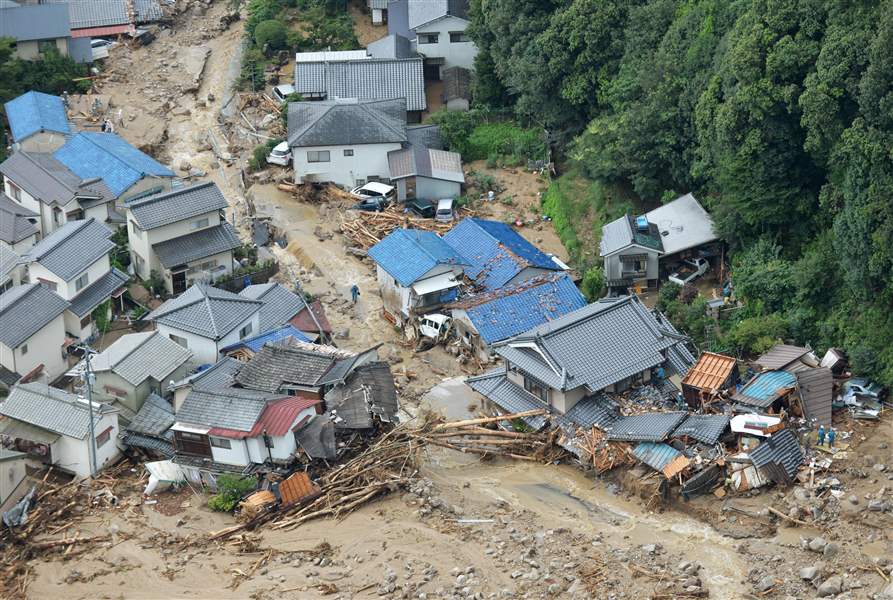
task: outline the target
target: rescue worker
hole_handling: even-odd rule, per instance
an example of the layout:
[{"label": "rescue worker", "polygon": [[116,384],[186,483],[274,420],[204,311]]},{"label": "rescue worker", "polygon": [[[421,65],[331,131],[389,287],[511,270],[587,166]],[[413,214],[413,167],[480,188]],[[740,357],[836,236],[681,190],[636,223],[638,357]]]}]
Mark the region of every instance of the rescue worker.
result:
[{"label": "rescue worker", "polygon": [[825,430],[823,425],[820,425],[820,426],[818,430],[818,446],[823,446],[825,441]]}]

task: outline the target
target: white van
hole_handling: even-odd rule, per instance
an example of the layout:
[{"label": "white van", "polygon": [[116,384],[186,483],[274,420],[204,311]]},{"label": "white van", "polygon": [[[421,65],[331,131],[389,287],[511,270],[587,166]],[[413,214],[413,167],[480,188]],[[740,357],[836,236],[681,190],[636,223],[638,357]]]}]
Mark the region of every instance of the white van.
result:
[{"label": "white van", "polygon": [[440,199],[437,204],[437,208],[435,214],[435,220],[443,222],[451,222],[454,218],[454,199]]}]

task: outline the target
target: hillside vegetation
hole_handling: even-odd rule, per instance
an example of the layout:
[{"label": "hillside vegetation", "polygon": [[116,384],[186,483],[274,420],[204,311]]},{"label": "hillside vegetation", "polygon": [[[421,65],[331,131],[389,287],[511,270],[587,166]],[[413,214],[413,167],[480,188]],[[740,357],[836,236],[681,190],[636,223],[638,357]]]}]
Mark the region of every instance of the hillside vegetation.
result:
[{"label": "hillside vegetation", "polygon": [[[751,353],[775,338],[793,339],[821,350],[833,345],[847,350],[854,368],[893,385],[893,45],[893,1],[855,2],[824,0],[473,0],[471,33],[481,51],[477,59],[476,101],[495,109],[511,108],[520,122],[543,127],[565,149],[567,162],[591,183],[581,184],[597,207],[551,206],[551,213],[565,216],[565,237],[581,245],[572,252],[579,257],[597,256],[592,216],[612,217],[604,205],[605,189],[633,190],[635,205],[651,205],[691,190],[708,207],[731,250],[735,290],[747,305],[718,337],[692,332],[704,346]],[[547,203],[570,197],[556,192],[547,196]]]}]

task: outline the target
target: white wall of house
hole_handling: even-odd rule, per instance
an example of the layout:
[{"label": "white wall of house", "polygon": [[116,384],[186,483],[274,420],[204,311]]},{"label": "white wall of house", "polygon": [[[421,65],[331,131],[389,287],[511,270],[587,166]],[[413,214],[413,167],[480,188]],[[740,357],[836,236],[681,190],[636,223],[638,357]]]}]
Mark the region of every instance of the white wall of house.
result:
[{"label": "white wall of house", "polygon": [[[146,231],[139,229],[131,213],[127,210],[127,218],[128,236],[132,261],[137,274],[140,278],[145,279],[149,277],[152,270],[162,273],[164,269],[154,252],[151,246],[165,241],[185,236],[221,224],[220,211],[213,211],[192,217],[188,219]],[[203,227],[194,227],[193,224],[206,218],[208,219],[208,224]],[[143,260],[139,261],[133,258],[135,253]],[[139,269],[136,264],[140,263]]]},{"label": "white wall of house", "polygon": [[61,314],[13,350],[0,342],[0,364],[9,369],[22,375],[26,375],[39,365],[44,364],[44,372],[48,381],[53,381],[67,370],[67,364],[62,348],[66,336],[63,315]]},{"label": "white wall of house", "polygon": [[450,16],[439,19],[415,29],[417,40],[424,34],[438,34],[438,43],[416,43],[416,50],[428,58],[444,58],[443,68],[457,66],[469,69],[474,69],[474,59],[477,53],[476,45],[470,40],[463,42],[450,42],[450,33],[464,32],[469,24],[466,20]]},{"label": "white wall of house", "polygon": [[216,438],[218,440],[225,440],[229,442],[230,448],[221,448],[211,443],[212,457],[215,462],[234,465],[246,466],[251,462],[260,464],[268,460],[271,455],[274,460],[288,460],[297,449],[297,445],[292,429],[303,419],[316,413],[314,406],[301,411],[289,427],[288,431],[283,436],[271,436],[272,448],[267,448],[264,443],[263,436],[242,439]]},{"label": "white wall of house", "polygon": [[[401,143],[390,143],[347,146],[292,147],[296,181],[331,182],[349,189],[357,185],[358,180],[368,181],[370,176],[388,180],[390,176],[387,153],[401,148]],[[308,152],[319,152],[329,151],[329,162],[308,162]],[[353,156],[345,156],[345,151],[353,152]]]},{"label": "white wall of house", "polygon": [[[193,352],[193,361],[199,364],[211,364],[216,363],[219,357],[219,349],[235,343],[246,337],[250,337],[259,333],[259,312],[255,312],[252,316],[242,322],[225,336],[218,341],[160,323],[156,323],[157,330],[163,335],[180,343],[185,340],[185,346]],[[240,331],[250,323],[250,332],[240,338]]]},{"label": "white wall of house", "polygon": [[12,458],[0,461],[0,505],[2,505],[15,491],[26,476],[26,456],[23,455],[17,458]]},{"label": "white wall of house", "polygon": [[460,196],[461,192],[461,184],[456,182],[442,180],[425,177],[416,177],[416,197],[431,200],[436,200],[448,198],[456,198]]},{"label": "white wall of house", "polygon": [[[88,477],[90,473],[90,440],[89,433],[83,440],[62,435],[51,447],[52,457],[55,465],[80,477]],[[109,438],[105,443],[97,448],[97,454],[96,463],[99,470],[111,465],[120,454],[120,450],[117,446],[118,426],[118,416],[116,411],[102,415],[95,427],[95,433],[98,439],[104,431],[111,427]]]},{"label": "white wall of house", "polygon": [[20,204],[26,208],[41,215],[38,221],[38,226],[44,235],[52,231],[52,228],[47,229],[44,214],[46,212],[45,207],[41,201],[33,196],[9,178],[4,175],[4,192],[7,196]]},{"label": "white wall of house", "polygon": [[[381,265],[376,265],[377,271],[377,278],[384,309],[396,317],[409,317],[412,311],[419,304],[419,296],[409,287],[402,287]],[[438,265],[417,279],[417,282],[451,271],[457,276],[461,275],[462,269],[456,266],[444,265]]]},{"label": "white wall of house", "polygon": [[54,152],[64,144],[66,140],[66,136],[58,132],[40,131],[17,143],[19,150],[30,152],[46,153],[50,153]]},{"label": "white wall of house", "polygon": [[[33,262],[28,265],[29,281],[35,283],[51,282],[55,284],[55,292],[66,300],[70,300],[79,294],[88,286],[96,281],[109,272],[110,264],[108,254],[105,254],[70,280],[66,281],[37,262]],[[76,281],[86,272],[88,280],[86,286],[78,290]]]},{"label": "white wall of house", "polygon": [[[41,56],[38,40],[28,40],[24,41],[20,41],[14,46],[16,56],[24,60],[38,60]],[[57,38],[54,40],[57,49],[62,56],[68,56],[69,52],[68,43],[68,38]]]},{"label": "white wall of house", "polygon": [[218,440],[223,443],[229,442],[230,449],[215,446],[212,441],[211,447],[212,459],[216,462],[233,465],[247,466],[249,463],[249,458],[246,440],[242,439],[220,438],[215,438],[215,436],[208,436],[214,440]]}]

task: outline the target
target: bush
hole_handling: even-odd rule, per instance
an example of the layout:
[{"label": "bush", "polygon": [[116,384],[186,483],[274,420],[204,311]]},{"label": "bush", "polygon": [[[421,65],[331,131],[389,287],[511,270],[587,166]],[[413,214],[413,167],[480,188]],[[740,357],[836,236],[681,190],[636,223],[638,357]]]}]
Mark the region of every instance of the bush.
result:
[{"label": "bush", "polygon": [[267,157],[272,149],[281,141],[279,140],[270,140],[265,143],[257,146],[252,150],[252,155],[249,159],[248,165],[250,171],[257,171],[267,167]]},{"label": "bush", "polygon": [[604,276],[603,269],[598,266],[593,266],[586,270],[581,281],[581,290],[587,301],[592,302],[602,297],[604,289]]},{"label": "bush", "polygon": [[656,305],[659,311],[666,311],[669,306],[674,302],[678,300],[682,286],[671,282],[665,282],[660,288]]},{"label": "bush", "polygon": [[265,84],[264,67],[266,63],[266,59],[260,50],[253,46],[245,49],[243,54],[242,65],[239,77],[238,85],[241,90],[256,91],[262,90]]},{"label": "bush", "polygon": [[111,300],[109,299],[99,305],[92,311],[91,316],[95,329],[101,334],[108,332],[111,327],[110,312]]},{"label": "bush", "polygon": [[774,313],[766,316],[750,317],[741,320],[734,325],[726,336],[729,343],[744,354],[757,355],[764,353],[788,335],[788,325],[782,316]]},{"label": "bush", "polygon": [[222,512],[229,512],[233,510],[244,495],[255,489],[257,485],[257,481],[255,477],[240,478],[234,475],[222,474],[217,479],[218,493],[209,498],[208,505],[212,510]]},{"label": "bush", "polygon": [[247,36],[253,38],[256,30],[260,23],[275,19],[279,15],[282,10],[282,4],[276,0],[251,0],[248,4],[248,17],[245,23],[245,32]]},{"label": "bush", "polygon": [[271,19],[260,22],[256,27],[254,35],[254,39],[257,46],[270,52],[274,52],[285,48],[287,44],[287,31],[285,25],[281,22],[275,19]]},{"label": "bush", "polygon": [[145,286],[153,296],[156,295],[165,295],[165,281],[161,274],[155,270],[150,271],[150,277],[144,282]]}]

